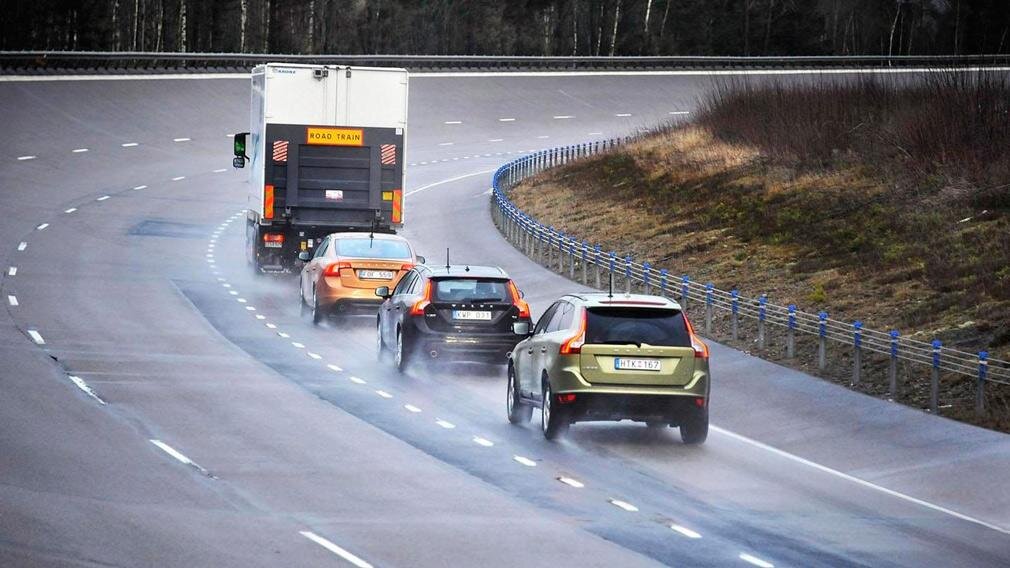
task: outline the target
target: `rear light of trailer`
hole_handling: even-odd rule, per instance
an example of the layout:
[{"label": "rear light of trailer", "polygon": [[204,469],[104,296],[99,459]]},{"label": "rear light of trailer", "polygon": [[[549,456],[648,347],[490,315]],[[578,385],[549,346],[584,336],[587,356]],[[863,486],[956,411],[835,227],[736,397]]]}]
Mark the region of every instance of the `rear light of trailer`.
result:
[{"label": "rear light of trailer", "polygon": [[695,358],[707,360],[709,359],[709,348],[694,332],[693,327],[688,319],[686,314],[684,314],[684,320],[686,324]]},{"label": "rear light of trailer", "polygon": [[350,270],[352,268],[351,263],[343,261],[339,262],[333,263],[326,268],[324,275],[332,277],[337,277],[341,276],[341,270],[346,269]]},{"label": "rear light of trailer", "polygon": [[580,354],[582,346],[584,345],[587,325],[587,315],[586,310],[582,307],[579,327],[575,334],[563,342],[560,347],[559,353],[563,355],[576,354]]},{"label": "rear light of trailer", "polygon": [[409,315],[414,316],[423,316],[425,312],[425,308],[431,303],[432,289],[432,281],[428,280],[425,284],[424,292],[421,299],[416,302],[409,311]]},{"label": "rear light of trailer", "polygon": [[264,186],[263,199],[263,217],[266,219],[273,219],[274,215],[274,186],[269,184]]},{"label": "rear light of trailer", "polygon": [[263,235],[263,239],[265,243],[276,243],[283,244],[285,239],[283,234],[279,233],[267,233]]},{"label": "rear light of trailer", "polygon": [[522,299],[518,289],[514,282],[510,280],[508,283],[508,287],[513,301],[514,306],[518,309],[520,318],[530,318],[530,308],[527,302]]}]

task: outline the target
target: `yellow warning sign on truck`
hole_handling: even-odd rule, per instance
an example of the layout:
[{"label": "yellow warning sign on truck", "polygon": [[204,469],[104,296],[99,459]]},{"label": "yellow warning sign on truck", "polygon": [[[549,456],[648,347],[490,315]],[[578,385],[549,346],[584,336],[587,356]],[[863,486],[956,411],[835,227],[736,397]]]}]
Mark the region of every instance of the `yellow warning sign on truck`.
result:
[{"label": "yellow warning sign on truck", "polygon": [[363,146],[363,129],[335,128],[328,128],[308,127],[307,132],[306,143],[312,145],[356,146]]}]

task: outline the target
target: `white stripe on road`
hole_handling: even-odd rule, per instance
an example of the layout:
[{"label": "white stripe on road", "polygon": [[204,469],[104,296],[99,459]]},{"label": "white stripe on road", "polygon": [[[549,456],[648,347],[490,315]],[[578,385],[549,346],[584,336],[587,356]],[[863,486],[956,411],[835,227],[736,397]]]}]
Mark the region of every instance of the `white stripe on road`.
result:
[{"label": "white stripe on road", "polygon": [[373,568],[373,566],[359,557],[340,547],[334,543],[310,531],[298,531],[301,535],[321,546],[331,552],[337,555],[358,568]]},{"label": "white stripe on road", "polygon": [[454,142],[442,142],[444,143],[439,143],[438,146],[450,146],[454,145]]},{"label": "white stripe on road", "polygon": [[286,339],[290,337],[290,335],[284,332],[277,332],[278,336],[279,336]]},{"label": "white stripe on road", "polygon": [[488,142],[501,142],[504,140],[500,138],[496,138],[494,139],[489,139]]},{"label": "white stripe on road", "polygon": [[256,314],[255,317],[259,320],[265,320],[266,318],[267,317],[261,314]]},{"label": "white stripe on road", "polygon": [[385,391],[381,390],[375,390],[376,394],[383,398],[388,398],[386,399],[392,398],[393,395]]},{"label": "white stripe on road", "polygon": [[669,526],[671,529],[688,538],[695,539],[701,538],[700,534],[688,528],[679,525],[674,524]]},{"label": "white stripe on road", "polygon": [[69,379],[81,390],[101,404],[105,406],[106,402],[100,398],[84,380],[76,376],[68,375]]},{"label": "white stripe on road", "polygon": [[139,146],[139,143],[132,142],[130,143],[124,143],[120,145],[125,148],[131,147],[134,147]]},{"label": "white stripe on road", "polygon": [[742,560],[760,568],[774,568],[774,565],[771,563],[749,554],[745,553],[741,553],[738,557]]},{"label": "white stripe on road", "polygon": [[670,111],[669,114],[672,115],[685,115],[689,114],[689,111]]},{"label": "white stripe on road", "polygon": [[176,176],[178,177],[173,177],[171,181],[175,182],[176,181],[180,181],[186,178],[184,177],[186,176]]},{"label": "white stripe on road", "polygon": [[327,367],[331,370],[335,372],[342,372],[342,368],[336,365],[332,364],[328,364]]},{"label": "white stripe on road", "polygon": [[134,190],[142,190],[147,188],[149,186],[145,185],[139,185],[132,188]]},{"label": "white stripe on road", "polygon": [[84,153],[89,151],[89,149],[87,148],[78,148],[71,151],[74,153]]},{"label": "white stripe on road", "polygon": [[30,328],[27,332],[28,334],[35,343],[39,345],[45,345],[45,340],[38,331]]},{"label": "white stripe on road", "polygon": [[455,425],[447,421],[441,419],[437,419],[435,423],[445,429],[454,429]]},{"label": "white stripe on road", "polygon": [[110,199],[111,196],[107,195],[105,195],[96,199],[96,201],[104,201]]},{"label": "white stripe on road", "polygon": [[45,229],[50,225],[47,223],[43,223],[35,227],[37,228],[35,229],[40,231]]},{"label": "white stripe on road", "polygon": [[351,376],[350,375],[349,380],[357,384],[366,384],[365,380],[355,376]]},{"label": "white stripe on road", "polygon": [[304,349],[305,347],[305,345],[301,343],[297,342],[291,342],[292,346],[298,349]]},{"label": "white stripe on road", "polygon": [[820,471],[883,493],[962,520],[982,526],[1001,533],[1010,535],[1010,529],[1005,528],[911,496],[886,488],[795,455],[763,443],[713,425],[710,430],[734,439],[773,453],[782,457],[810,467]]},{"label": "white stripe on road", "polygon": [[410,412],[415,413],[420,413],[421,409],[415,406],[410,404],[407,404],[403,407]]},{"label": "white stripe on road", "polygon": [[570,119],[575,117],[571,115],[557,115],[552,117],[555,119],[558,120]]},{"label": "white stripe on road", "polygon": [[268,322],[264,325],[270,329],[276,329],[277,326],[275,324]]},{"label": "white stripe on road", "polygon": [[445,121],[444,124],[449,125],[457,125],[462,124],[462,121]]},{"label": "white stripe on road", "polygon": [[186,465],[190,466],[198,470],[204,474],[210,476],[209,472],[204,468],[183,454],[167,444],[157,439],[150,439],[149,441],[163,451],[175,459]]},{"label": "white stripe on road", "polygon": [[482,437],[474,436],[473,441],[479,445],[486,447],[491,447],[495,444],[493,442]]},{"label": "white stripe on road", "polygon": [[495,171],[489,169],[462,175],[429,184],[407,192],[404,196],[410,196],[434,187],[475,176],[491,173]]},{"label": "white stripe on road", "polygon": [[499,122],[513,122],[517,119],[509,117],[511,118],[498,118]]},{"label": "white stripe on road", "polygon": [[19,306],[19,302],[16,296],[14,295],[9,295],[7,296],[10,307],[11,306]]},{"label": "white stripe on road", "polygon": [[619,113],[614,116],[619,117],[629,117],[633,115],[630,113]]},{"label": "white stripe on road", "polygon": [[572,478],[563,476],[557,478],[558,481],[565,484],[575,488],[584,488],[584,484],[581,482]]},{"label": "white stripe on road", "polygon": [[10,266],[8,270],[8,276],[15,276],[17,273],[18,268],[14,266]]},{"label": "white stripe on road", "polygon": [[212,173],[223,173],[227,171],[227,169],[226,168],[223,168],[214,170],[213,171]]},{"label": "white stripe on road", "polygon": [[534,467],[537,465],[536,462],[528,458],[522,456],[514,455],[513,460],[523,465],[530,467]]},{"label": "white stripe on road", "polygon": [[609,502],[615,506],[629,512],[638,512],[639,510],[638,508],[630,503],[620,500],[614,499],[610,499]]},{"label": "white stripe on road", "polygon": [[22,242],[24,241],[20,242],[17,248],[18,251],[24,251],[27,247],[27,242]]},{"label": "white stripe on road", "polygon": [[173,142],[179,143],[180,142],[186,142],[191,141],[191,139],[187,137],[184,137],[180,138],[175,138],[174,137]]},{"label": "white stripe on road", "polygon": [[27,155],[25,156],[21,156],[17,157],[17,160],[20,161],[34,160],[38,156],[31,155]]},{"label": "white stripe on road", "polygon": [[316,353],[312,352],[306,352],[307,356],[315,360],[319,360],[322,359],[322,356]]},{"label": "white stripe on road", "polygon": [[77,208],[72,207],[64,211],[65,214],[70,214],[75,212],[76,210],[77,212]]}]

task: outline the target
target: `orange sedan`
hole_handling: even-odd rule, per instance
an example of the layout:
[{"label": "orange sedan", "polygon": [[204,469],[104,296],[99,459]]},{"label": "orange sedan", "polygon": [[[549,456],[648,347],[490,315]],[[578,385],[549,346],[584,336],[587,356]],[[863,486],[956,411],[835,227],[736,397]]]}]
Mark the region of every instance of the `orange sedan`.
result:
[{"label": "orange sedan", "polygon": [[302,252],[299,257],[305,264],[300,274],[300,296],[302,313],[311,312],[313,323],[319,323],[331,314],[375,311],[383,300],[375,295],[376,288],[383,286],[393,288],[402,276],[418,262],[423,262],[423,258],[417,256],[413,248],[407,240],[397,235],[347,232],[331,234],[324,238],[310,258],[309,252]]}]

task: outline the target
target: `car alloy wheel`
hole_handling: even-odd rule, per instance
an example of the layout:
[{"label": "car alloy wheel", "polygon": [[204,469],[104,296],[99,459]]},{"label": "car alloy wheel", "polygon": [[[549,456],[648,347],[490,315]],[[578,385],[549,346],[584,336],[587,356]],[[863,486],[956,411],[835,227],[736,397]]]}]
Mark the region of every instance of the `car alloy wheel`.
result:
[{"label": "car alloy wheel", "polygon": [[405,350],[404,341],[402,331],[398,329],[396,336],[396,346],[394,358],[395,365],[398,371],[405,374],[409,361],[408,353]]},{"label": "car alloy wheel", "polygon": [[322,312],[320,308],[316,291],[316,287],[313,287],[312,298],[311,314],[313,323],[317,324],[321,323],[322,319]]},{"label": "car alloy wheel", "polygon": [[514,368],[509,364],[508,373],[507,400],[507,412],[509,422],[513,424],[528,423],[532,416],[532,406],[522,401],[519,393],[518,384],[515,375]]},{"label": "car alloy wheel", "polygon": [[569,424],[567,417],[558,410],[553,407],[553,395],[549,381],[545,379],[542,391],[542,398],[541,415],[543,435],[546,439],[551,440],[558,438],[567,431]]},{"label": "car alloy wheel", "polygon": [[382,362],[385,357],[384,348],[381,331],[381,322],[377,322],[376,331],[376,347],[377,361]]}]

